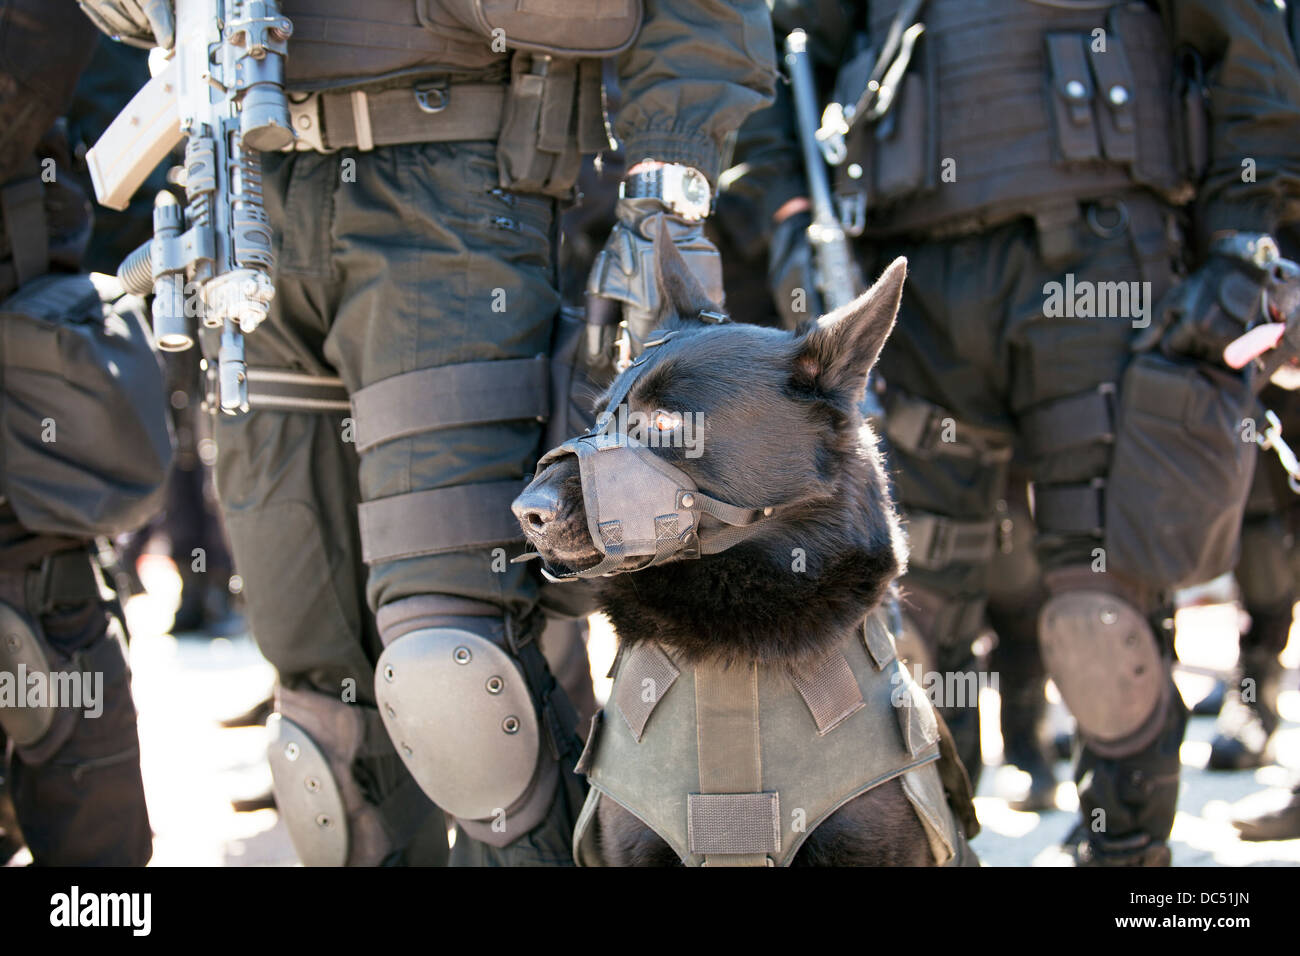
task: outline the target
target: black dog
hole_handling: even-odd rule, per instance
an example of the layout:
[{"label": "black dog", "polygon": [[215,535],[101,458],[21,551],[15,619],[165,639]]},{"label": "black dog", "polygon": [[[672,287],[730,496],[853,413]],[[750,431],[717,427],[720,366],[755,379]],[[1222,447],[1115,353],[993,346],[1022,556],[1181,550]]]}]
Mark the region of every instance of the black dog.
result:
[{"label": "black dog", "polygon": [[[739,507],[759,509],[780,502],[779,513],[743,541],[719,553],[647,565],[647,558],[626,558],[620,572],[597,579],[603,608],[617,629],[622,650],[651,639],[685,659],[801,666],[829,652],[880,603],[905,564],[905,546],[872,432],[858,412],[868,374],[895,321],[906,271],[905,260],[894,261],[870,291],[845,309],[808,324],[796,333],[740,324],[707,325],[684,318],[714,309],[669,242],[658,244],[665,327],[676,334],[647,353],[645,367],[624,400],[629,413],[665,433],[701,423],[696,444],[666,441],[653,451],[690,476],[700,491]],[[924,829],[896,778],[845,803],[808,836],[792,862],[796,865],[928,865],[934,862]],[[590,535],[577,459],[570,455],[545,466],[514,505],[529,541],[553,572],[592,568],[605,557]],[[600,855],[611,865],[673,865],[679,858],[655,832],[610,799],[601,801],[597,820]],[[793,574],[792,559],[804,564]]]}]

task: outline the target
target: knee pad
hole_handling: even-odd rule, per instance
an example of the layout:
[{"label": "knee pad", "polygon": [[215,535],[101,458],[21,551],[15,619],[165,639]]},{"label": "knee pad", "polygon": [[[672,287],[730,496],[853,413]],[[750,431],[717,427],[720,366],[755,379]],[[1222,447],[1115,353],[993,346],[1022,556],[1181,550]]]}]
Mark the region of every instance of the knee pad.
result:
[{"label": "knee pad", "polygon": [[515,659],[492,638],[462,627],[438,626],[407,631],[388,645],[377,663],[376,696],[385,727],[412,776],[428,796],[453,816],[472,837],[496,847],[506,846],[535,827],[544,818],[555,793],[559,770],[555,757],[541,745],[550,728],[542,727],[524,674]]},{"label": "knee pad", "polygon": [[268,753],[276,804],[300,861],[306,866],[377,866],[398,847],[377,806],[367,800],[353,775],[352,764],[383,734],[373,709],[343,701],[315,691],[278,688],[276,712],[266,722],[270,735]]},{"label": "knee pad", "polygon": [[[47,646],[24,616],[7,604],[0,602],[0,680],[12,681],[9,695],[0,688],[0,728],[20,747],[33,746],[47,736],[55,723],[56,708],[49,706],[27,706],[27,676],[36,674],[49,675],[51,668]],[[14,700],[5,700],[11,693]]]},{"label": "knee pad", "polygon": [[[96,718],[104,712],[109,694],[125,698],[130,711],[130,694],[125,657],[115,629],[103,630],[103,618],[98,618],[95,627],[104,632],[74,652],[62,651],[48,640],[40,628],[10,605],[0,602],[0,726],[12,740],[24,763],[33,766],[44,764],[73,737],[84,715],[97,708]],[[30,699],[38,685],[44,688],[34,699]],[[134,713],[132,709],[130,725],[134,740]]]},{"label": "knee pad", "polygon": [[1045,666],[1072,713],[1088,746],[1102,757],[1119,758],[1139,752],[1156,738],[1163,724],[1171,693],[1170,666],[1146,617],[1131,604],[1113,593],[1097,590],[1070,590],[1054,595],[1044,605],[1039,620],[1039,636]]}]

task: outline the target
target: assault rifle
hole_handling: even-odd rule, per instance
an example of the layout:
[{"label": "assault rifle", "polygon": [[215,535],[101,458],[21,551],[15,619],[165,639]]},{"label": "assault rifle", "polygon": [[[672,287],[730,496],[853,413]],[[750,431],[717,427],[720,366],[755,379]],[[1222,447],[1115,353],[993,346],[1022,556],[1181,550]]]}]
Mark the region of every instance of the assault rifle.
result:
[{"label": "assault rifle", "polygon": [[154,239],[131,253],[118,271],[124,288],[138,294],[153,293],[153,327],[158,348],[178,352],[194,345],[193,318],[220,332],[217,379],[220,409],[232,415],[248,409],[243,337],[265,319],[273,296],[271,232],[263,204],[260,150],[278,150],[294,140],[284,88],[284,61],[292,23],[280,13],[279,0],[175,0],[176,41],[172,50],[155,49],[150,58],[151,78],[86,155],[97,197],[108,208],[123,209],[148,175],[186,137],[184,164],[175,180],[186,188],[183,208],[169,192],[160,193],[154,205]]},{"label": "assault rifle", "polygon": [[[827,311],[832,311],[853,301],[866,288],[847,236],[833,203],[828,173],[817,136],[821,116],[805,31],[797,29],[786,37],[784,57],[790,80],[796,115],[797,127],[812,210],[811,222],[807,231],[813,262],[815,286]],[[883,424],[884,411],[869,380],[862,408],[865,416]]]}]

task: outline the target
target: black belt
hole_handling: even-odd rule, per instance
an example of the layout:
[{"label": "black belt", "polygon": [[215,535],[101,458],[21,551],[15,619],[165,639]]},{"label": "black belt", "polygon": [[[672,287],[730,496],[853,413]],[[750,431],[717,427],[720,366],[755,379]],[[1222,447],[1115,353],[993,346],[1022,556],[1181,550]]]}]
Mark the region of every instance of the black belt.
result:
[{"label": "black belt", "polygon": [[22,570],[0,571],[0,599],[16,607],[21,606],[33,615],[40,616],[59,606],[76,605],[101,600],[99,580],[87,551],[79,549],[47,555],[38,566]]},{"label": "black belt", "polygon": [[380,146],[425,142],[496,140],[500,131],[508,87],[505,83],[468,83],[422,82],[411,86],[377,90],[329,91],[289,95],[291,119],[297,138],[289,148],[325,152],[352,147],[365,151]]}]

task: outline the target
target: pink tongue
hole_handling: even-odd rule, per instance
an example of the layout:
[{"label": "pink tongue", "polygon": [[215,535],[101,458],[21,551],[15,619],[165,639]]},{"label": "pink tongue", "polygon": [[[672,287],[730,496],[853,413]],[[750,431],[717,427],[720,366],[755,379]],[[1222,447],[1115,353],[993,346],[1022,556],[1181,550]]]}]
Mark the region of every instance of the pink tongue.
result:
[{"label": "pink tongue", "polygon": [[1231,368],[1240,369],[1257,357],[1277,345],[1286,329],[1285,323],[1270,323],[1255,327],[1232,342],[1224,350],[1223,357],[1226,364]]}]

